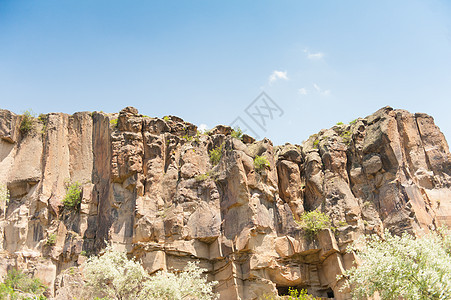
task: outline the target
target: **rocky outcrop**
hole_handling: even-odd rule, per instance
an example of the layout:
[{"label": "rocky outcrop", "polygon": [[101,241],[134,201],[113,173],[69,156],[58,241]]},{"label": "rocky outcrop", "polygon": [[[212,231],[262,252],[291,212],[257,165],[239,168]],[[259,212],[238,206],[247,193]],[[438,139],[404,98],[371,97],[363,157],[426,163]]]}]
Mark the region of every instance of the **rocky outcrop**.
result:
[{"label": "rocky outcrop", "polygon": [[[264,293],[285,293],[289,287],[307,288],[313,295],[349,299],[347,291],[340,291],[341,283],[336,277],[353,264],[355,257],[346,252],[346,246],[363,233],[380,233],[386,228],[395,233],[434,229],[442,224],[451,225],[451,171],[450,154],[446,140],[430,116],[385,107],[374,114],[315,134],[301,145],[274,146],[268,139],[257,141],[248,136],[242,140],[231,137],[231,127],[219,126],[206,134],[198,134],[196,126],[173,116],[162,119],[143,116],[134,108],[128,106],[118,114],[93,113],[83,112],[72,115],[50,113],[34,121],[34,129],[26,133],[19,130],[23,117],[0,109],[0,184],[7,185],[11,198],[1,216],[2,244],[0,276],[13,266],[30,270],[52,288],[63,286],[62,271],[86,261],[86,255],[95,254],[109,241],[138,259],[149,272],[183,268],[188,261],[195,260],[208,270],[208,277],[219,282],[216,288],[222,299],[256,299]],[[323,230],[312,239],[296,221],[304,212],[316,209],[326,213],[331,219],[333,227]],[[69,184],[76,182],[82,185],[82,200],[78,210],[64,209],[62,202]],[[267,158],[270,167],[256,168],[253,161],[257,155]],[[222,154],[217,164],[210,159],[212,149]]]}]

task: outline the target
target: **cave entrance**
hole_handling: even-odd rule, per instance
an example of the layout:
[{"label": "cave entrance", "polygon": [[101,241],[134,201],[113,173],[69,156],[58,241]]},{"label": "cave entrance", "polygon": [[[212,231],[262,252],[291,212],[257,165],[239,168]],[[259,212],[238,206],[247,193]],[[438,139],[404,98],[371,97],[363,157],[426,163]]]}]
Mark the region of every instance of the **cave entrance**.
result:
[{"label": "cave entrance", "polygon": [[332,289],[330,288],[327,290],[326,291],[327,297],[330,298],[334,298],[334,293]]},{"label": "cave entrance", "polygon": [[277,291],[279,296],[285,296],[289,295],[289,288],[291,287],[285,286],[276,286]]}]

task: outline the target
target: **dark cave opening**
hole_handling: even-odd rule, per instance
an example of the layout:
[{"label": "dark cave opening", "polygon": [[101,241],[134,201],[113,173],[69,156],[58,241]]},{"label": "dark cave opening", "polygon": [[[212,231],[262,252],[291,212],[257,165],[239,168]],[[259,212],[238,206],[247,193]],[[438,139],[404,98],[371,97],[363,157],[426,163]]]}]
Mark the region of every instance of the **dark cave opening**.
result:
[{"label": "dark cave opening", "polygon": [[334,293],[332,289],[330,287],[327,291],[326,289],[327,297],[330,298],[334,298]]}]

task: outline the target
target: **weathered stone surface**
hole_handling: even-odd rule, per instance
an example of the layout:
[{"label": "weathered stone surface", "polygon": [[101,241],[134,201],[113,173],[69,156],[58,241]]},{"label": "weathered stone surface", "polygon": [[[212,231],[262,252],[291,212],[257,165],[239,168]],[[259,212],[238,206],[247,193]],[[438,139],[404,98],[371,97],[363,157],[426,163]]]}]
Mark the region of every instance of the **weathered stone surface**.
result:
[{"label": "weathered stone surface", "polygon": [[[284,292],[290,287],[306,288],[315,295],[325,297],[333,293],[336,299],[349,299],[349,290],[340,291],[342,283],[335,278],[357,261],[354,255],[345,251],[347,245],[364,233],[381,233],[386,228],[395,233],[406,231],[413,233],[443,224],[451,225],[451,165],[448,144],[430,116],[385,107],[370,116],[356,120],[353,124],[335,126],[312,136],[301,146],[288,144],[274,147],[268,139],[257,141],[245,134],[241,140],[231,137],[232,128],[220,125],[205,134],[198,134],[196,126],[172,115],[162,119],[143,116],[133,107],[127,107],[118,114],[92,113],[83,112],[72,115],[50,113],[35,123],[34,132],[22,136],[19,130],[21,117],[5,110],[0,110],[0,184],[7,185],[12,199],[1,213],[1,240],[4,250],[0,259],[0,275],[4,276],[8,267],[15,266],[33,271],[62,299],[70,294],[72,284],[64,271],[87,260],[81,253],[95,254],[109,241],[140,261],[147,271],[182,269],[189,260],[197,260],[207,271],[209,279],[219,281],[216,290],[222,299],[256,299],[265,293]],[[331,218],[335,231],[324,229],[315,237],[309,237],[296,221],[303,212],[319,209]],[[62,203],[68,184],[79,182],[83,188],[80,208],[74,211],[62,208]],[[212,165],[209,151],[222,146],[223,152],[218,164]],[[257,155],[265,157],[271,166],[255,170],[254,159]],[[55,236],[55,244],[47,242]]]}]

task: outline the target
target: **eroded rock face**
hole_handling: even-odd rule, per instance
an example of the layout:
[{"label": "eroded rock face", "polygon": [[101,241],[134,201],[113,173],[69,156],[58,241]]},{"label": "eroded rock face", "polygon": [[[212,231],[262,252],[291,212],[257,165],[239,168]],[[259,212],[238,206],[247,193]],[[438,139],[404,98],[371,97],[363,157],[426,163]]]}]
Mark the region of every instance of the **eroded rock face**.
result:
[{"label": "eroded rock face", "polygon": [[[355,257],[345,251],[346,246],[362,234],[380,233],[386,228],[395,233],[432,229],[442,224],[451,225],[451,163],[447,142],[430,116],[385,108],[366,118],[357,120],[351,125],[338,125],[312,136],[301,146],[295,145],[273,146],[270,140],[255,141],[250,137],[240,140],[231,137],[231,127],[218,126],[207,134],[198,134],[196,126],[175,117],[161,119],[141,116],[135,108],[127,107],[118,114],[91,113],[49,114],[35,122],[35,129],[25,134],[20,132],[21,116],[0,109],[0,183],[7,185],[12,197],[1,217],[2,258],[0,266],[0,275],[5,274],[8,267],[17,266],[35,273],[53,289],[61,286],[63,271],[86,261],[84,254],[96,254],[109,241],[138,259],[150,273],[160,270],[182,269],[189,260],[197,260],[208,272],[209,279],[219,281],[216,290],[223,299],[256,299],[264,293],[284,292],[290,287],[305,288],[317,296],[349,299],[349,293],[339,290],[342,283],[335,278],[354,263]],[[329,215],[336,230],[324,229],[314,238],[309,238],[295,221],[303,212],[318,209]],[[62,208],[62,203],[68,183],[79,182],[82,186],[82,202],[77,211]],[[271,166],[256,171],[253,161],[256,155],[265,157]],[[222,147],[220,162],[213,166],[209,152]]]}]

